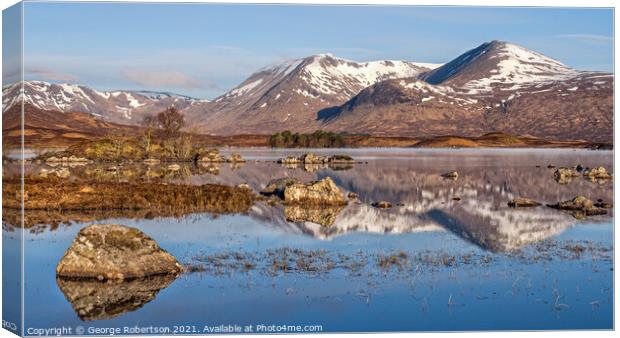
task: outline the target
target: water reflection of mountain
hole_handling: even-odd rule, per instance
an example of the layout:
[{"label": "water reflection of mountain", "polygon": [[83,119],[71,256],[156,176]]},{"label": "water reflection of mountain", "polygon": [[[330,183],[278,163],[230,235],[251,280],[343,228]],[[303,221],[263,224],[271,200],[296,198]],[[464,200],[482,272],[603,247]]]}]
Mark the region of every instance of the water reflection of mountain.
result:
[{"label": "water reflection of mountain", "polygon": [[[296,217],[287,217],[287,210],[269,213],[270,223],[285,225],[290,232],[290,221],[296,222],[300,232],[321,239],[327,239],[350,232],[397,233],[446,230],[486,250],[495,251],[510,251],[558,234],[575,224],[576,220],[566,214],[544,207],[525,209],[510,209],[506,204],[510,199],[523,196],[549,203],[568,199],[580,194],[596,199],[613,200],[612,184],[598,185],[581,178],[568,185],[557,184],[553,179],[552,171],[545,168],[538,168],[534,165],[514,167],[483,167],[459,168],[460,176],[456,181],[444,180],[439,174],[449,168],[411,168],[405,165],[378,164],[364,168],[357,167],[344,173],[324,170],[311,179],[332,176],[344,190],[358,193],[363,203],[349,205],[337,215],[327,210],[325,215],[318,215],[314,210],[311,217],[303,219],[303,212],[295,211]],[[385,200],[403,205],[385,210],[373,208],[368,204],[378,200]],[[263,217],[255,213],[258,208],[253,208],[251,215],[265,221]],[[591,219],[595,221],[610,220],[609,216]]]},{"label": "water reflection of mountain", "polygon": [[[271,207],[257,203],[251,210],[250,215],[264,224],[285,232],[302,233],[321,239],[327,239],[354,231],[380,233],[405,233],[419,231],[446,230],[487,250],[498,251],[511,250],[554,235],[575,224],[576,220],[560,212],[543,207],[528,209],[511,209],[505,204],[511,199],[518,197],[529,197],[544,203],[553,203],[581,195],[613,203],[613,183],[598,184],[579,177],[567,184],[559,184],[553,180],[553,169],[546,169],[546,163],[569,166],[579,163],[585,166],[611,166],[611,156],[584,152],[577,154],[534,156],[526,153],[497,156],[478,155],[474,156],[435,157],[428,155],[395,159],[376,159],[364,164],[356,164],[346,172],[323,167],[312,173],[301,168],[287,168],[271,161],[254,162],[250,161],[238,168],[232,168],[227,164],[216,165],[218,170],[192,169],[191,165],[184,165],[179,173],[165,180],[194,184],[217,183],[232,185],[247,183],[257,192],[272,178],[295,177],[305,182],[331,176],[343,190],[357,192],[361,204],[352,203],[342,210]],[[403,205],[386,210],[373,208],[368,205],[380,199]],[[439,174],[457,169],[460,175],[457,181],[443,179]],[[85,175],[101,173],[83,168],[73,168]],[[610,220],[613,215],[610,209],[610,214],[593,220]],[[150,172],[166,170],[155,167]]]},{"label": "water reflection of mountain", "polygon": [[125,313],[139,309],[145,304],[153,300],[161,289],[165,288],[177,278],[173,275],[161,275],[151,277],[147,279],[139,279],[127,281],[115,282],[102,282],[94,280],[77,280],[57,279],[57,283],[60,289],[71,304],[74,310],[80,319],[87,321],[110,319]]}]

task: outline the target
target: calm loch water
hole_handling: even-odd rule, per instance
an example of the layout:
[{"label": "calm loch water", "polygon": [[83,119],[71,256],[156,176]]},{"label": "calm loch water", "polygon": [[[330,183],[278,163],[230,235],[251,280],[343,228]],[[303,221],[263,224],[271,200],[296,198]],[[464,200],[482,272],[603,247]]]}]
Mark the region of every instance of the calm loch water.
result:
[{"label": "calm loch water", "polygon": [[[240,152],[249,161],[241,166],[220,165],[202,169],[188,166],[169,176],[170,182],[196,184],[213,183],[234,184],[247,183],[257,192],[272,178],[295,177],[305,181],[331,176],[344,191],[358,193],[358,200],[341,209],[301,210],[258,202],[246,215],[224,215],[194,214],[179,218],[135,219],[132,215],[52,226],[42,225],[25,231],[25,328],[84,327],[84,334],[106,334],[105,329],[97,331],[92,328],[157,327],[165,333],[204,333],[220,325],[253,326],[254,332],[280,332],[269,325],[292,325],[323,332],[376,331],[613,329],[613,214],[579,220],[568,214],[545,207],[518,209],[507,208],[506,202],[515,197],[526,197],[550,204],[580,195],[613,203],[613,182],[592,182],[580,177],[563,185],[556,182],[549,166],[604,166],[613,171],[613,152],[574,150],[454,150],[370,149],[314,150],[326,154],[347,153],[360,162],[350,167],[284,167],[274,162],[277,158],[308,151],[247,149]],[[119,223],[139,228],[183,262],[202,267],[206,270],[183,275],[174,280],[165,278],[117,284],[56,281],[54,268],[79,230],[92,223]],[[370,203],[381,200],[390,201],[395,207],[385,210],[370,207]],[[461,174],[455,181],[442,178],[439,174],[455,170]],[[17,230],[5,223],[5,236],[13,236]],[[85,174],[86,166],[69,169],[76,175]],[[125,180],[126,176],[114,174],[100,179]],[[287,261],[288,269],[275,268],[276,261]],[[40,168],[30,164],[26,170],[35,171]],[[147,169],[130,167],[139,174]],[[311,260],[311,268],[302,265]]]}]

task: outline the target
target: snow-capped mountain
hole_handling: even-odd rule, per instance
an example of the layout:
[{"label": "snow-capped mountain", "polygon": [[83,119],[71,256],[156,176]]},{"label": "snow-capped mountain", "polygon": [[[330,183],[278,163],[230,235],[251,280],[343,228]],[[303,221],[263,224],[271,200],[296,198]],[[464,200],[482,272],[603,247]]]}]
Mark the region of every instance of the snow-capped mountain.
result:
[{"label": "snow-capped mountain", "polygon": [[421,78],[431,84],[442,84],[464,89],[470,93],[475,94],[497,90],[514,90],[535,84],[548,83],[569,79],[581,73],[569,67],[554,59],[520,46],[501,41],[490,41],[466,52],[450,62],[425,74]]},{"label": "snow-capped mountain", "polygon": [[264,68],[253,74],[234,89],[215,99],[208,107],[207,113],[201,115],[197,123],[208,132],[217,133],[263,133],[268,130],[298,129],[301,125],[311,131],[317,127],[316,113],[321,109],[342,104],[366,87],[380,81],[393,78],[403,78],[416,76],[440,65],[400,61],[377,61],[360,63],[335,57],[329,54],[320,54],[301,59],[289,61],[273,66]]},{"label": "snow-capped mountain", "polygon": [[3,88],[3,112],[9,109],[14,105],[20,103],[22,99],[26,103],[42,110],[66,112],[85,112],[112,122],[127,124],[136,124],[140,122],[143,115],[154,113],[173,105],[180,109],[184,109],[199,101],[190,97],[169,93],[163,93],[143,91],[99,91],[85,86],[73,84],[58,84],[39,81],[23,81],[23,94],[21,94],[21,83],[12,84]]},{"label": "snow-capped mountain", "polygon": [[427,137],[441,135],[478,136],[486,133],[499,131],[519,135],[527,135],[560,140],[570,139],[611,142],[613,133],[613,75],[608,73],[577,71],[543,55],[509,43],[492,41],[466,52],[445,65],[416,77],[404,79],[383,81],[366,88],[342,106],[319,112],[322,122],[322,129],[382,135],[406,135],[416,137]]}]

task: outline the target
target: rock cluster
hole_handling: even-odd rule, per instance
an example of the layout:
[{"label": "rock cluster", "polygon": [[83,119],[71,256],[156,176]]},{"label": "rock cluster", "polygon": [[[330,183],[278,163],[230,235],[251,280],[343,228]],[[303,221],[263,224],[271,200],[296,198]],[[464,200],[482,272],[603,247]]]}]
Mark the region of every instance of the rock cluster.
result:
[{"label": "rock cluster", "polygon": [[315,165],[320,164],[351,164],[355,163],[354,159],[347,155],[343,155],[339,154],[330,156],[324,156],[316,155],[312,153],[307,153],[298,157],[288,156],[290,157],[281,158],[276,162],[283,164],[304,164],[308,165],[311,164]]},{"label": "rock cluster", "polygon": [[116,224],[95,224],[81,229],[61,260],[56,267],[56,273],[59,278],[110,280],[120,280],[142,278],[157,275],[171,274],[176,275],[182,271],[182,267],[172,255],[160,248],[156,242],[138,229]]},{"label": "rock cluster", "polygon": [[575,218],[582,219],[588,216],[602,215],[608,213],[605,209],[595,206],[593,202],[589,199],[583,196],[578,196],[572,199],[554,204],[548,206],[552,208],[566,211],[571,213]]},{"label": "rock cluster", "polygon": [[554,171],[554,178],[557,182],[561,184],[565,184],[571,182],[573,178],[581,176],[579,172],[572,168],[560,167]]},{"label": "rock cluster", "polygon": [[45,162],[48,163],[89,163],[94,162],[86,158],[80,157],[74,156],[76,155],[72,155],[70,156],[66,156],[60,157],[52,156],[46,159]]},{"label": "rock cluster", "polygon": [[594,168],[587,168],[583,170],[583,175],[588,178],[595,180],[606,180],[613,179],[613,175],[607,172],[606,168],[601,166],[600,167]]}]

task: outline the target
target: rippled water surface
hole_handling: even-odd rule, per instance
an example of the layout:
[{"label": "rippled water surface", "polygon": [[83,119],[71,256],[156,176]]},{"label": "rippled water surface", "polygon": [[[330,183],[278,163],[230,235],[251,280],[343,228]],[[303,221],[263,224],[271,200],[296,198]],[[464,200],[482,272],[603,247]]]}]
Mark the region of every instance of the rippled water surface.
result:
[{"label": "rippled water surface", "polygon": [[[88,327],[163,326],[188,325],[201,334],[205,325],[320,325],[323,331],[535,330],[542,329],[611,329],[613,324],[613,213],[579,220],[568,214],[546,207],[511,209],[505,204],[514,197],[526,197],[551,204],[581,195],[613,203],[613,182],[594,182],[580,177],[564,184],[557,183],[549,166],[604,166],[613,171],[613,152],[574,150],[488,150],[332,149],[315,151],[327,154],[346,153],[359,161],[350,167],[282,167],[274,159],[307,151],[247,149],[240,152],[249,161],[239,166],[224,164],[199,168],[189,164],[166,177],[170,182],[196,184],[212,183],[235,184],[247,183],[257,192],[271,179],[289,176],[308,181],[330,176],[344,191],[357,193],[359,200],[343,208],[309,211],[257,202],[247,214],[227,215],[192,214],[179,218],[139,219],[130,214],[111,219],[85,215],[77,222],[31,227],[25,231],[25,327],[83,326]],[[79,230],[92,223],[118,223],[138,227],[184,263],[200,264],[206,271],[185,274],[176,279],[161,278],[121,285],[55,281],[55,266]],[[104,172],[96,179],[121,181],[157,168],[127,166],[132,175]],[[72,175],[92,177],[90,166],[70,168]],[[390,201],[395,207],[383,211],[369,205],[380,200]],[[455,170],[461,174],[456,181],[444,179],[439,174]],[[5,223],[5,236],[14,237],[19,230]],[[274,261],[286,261],[288,268],[276,269]],[[26,169],[33,173],[41,167],[31,163]],[[311,268],[302,265],[309,259],[314,259]]]}]

